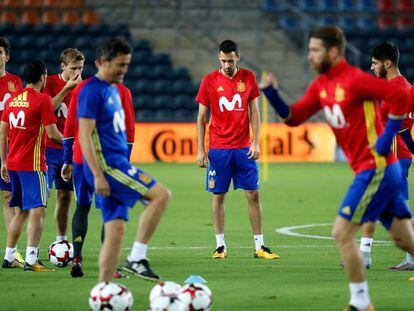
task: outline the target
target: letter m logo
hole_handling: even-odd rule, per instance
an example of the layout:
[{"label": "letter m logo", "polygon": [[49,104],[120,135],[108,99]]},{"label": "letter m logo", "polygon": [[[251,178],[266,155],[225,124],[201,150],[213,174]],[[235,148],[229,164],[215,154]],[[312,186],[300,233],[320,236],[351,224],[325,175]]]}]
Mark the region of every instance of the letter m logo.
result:
[{"label": "letter m logo", "polygon": [[15,116],[13,112],[10,113],[9,118],[9,122],[10,128],[14,127],[15,128],[24,128],[25,118],[25,114],[22,110],[17,113],[17,116]]},{"label": "letter m logo", "polygon": [[327,106],[324,107],[324,112],[327,122],[334,128],[339,128],[337,129],[344,128],[346,125],[346,121],[343,113],[340,106],[336,103],[332,106],[332,110]]},{"label": "letter m logo", "polygon": [[[223,96],[219,99],[219,103],[220,111],[223,112],[224,112],[224,107],[225,107],[227,111],[240,110],[242,111],[242,102],[241,97],[239,94],[235,94],[231,102],[229,102],[225,96]],[[235,108],[236,106],[237,103],[237,108]]]}]

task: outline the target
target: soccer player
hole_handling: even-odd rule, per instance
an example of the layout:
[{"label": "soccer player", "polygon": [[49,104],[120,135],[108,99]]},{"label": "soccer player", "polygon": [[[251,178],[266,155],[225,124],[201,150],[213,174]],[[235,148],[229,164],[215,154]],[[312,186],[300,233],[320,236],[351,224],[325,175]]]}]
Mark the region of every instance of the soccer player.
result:
[{"label": "soccer player", "polygon": [[[70,48],[63,51],[60,56],[61,66],[62,72],[59,74],[48,76],[46,85],[44,92],[52,97],[57,123],[58,130],[63,133],[72,91],[82,80],[81,75],[83,68],[85,59],[83,53],[76,49]],[[54,216],[57,235],[55,240],[67,240],[67,231],[69,220],[69,210],[73,188],[72,180],[66,181],[63,180],[60,173],[63,165],[63,150],[62,146],[47,138],[46,141],[46,151],[47,173],[48,189],[53,189],[53,183],[56,189],[56,206]]]},{"label": "soccer player", "polygon": [[[88,79],[80,84],[75,89],[72,95],[68,113],[68,117],[65,126],[63,146],[64,146],[64,164],[62,168],[62,178],[65,180],[70,180],[73,174],[73,181],[75,190],[76,208],[72,221],[72,232],[74,251],[74,258],[70,274],[74,277],[83,277],[82,260],[82,249],[88,227],[88,216],[92,202],[94,190],[86,181],[83,172],[82,155],[79,144],[77,135],[78,125],[76,118],[79,91]],[[128,145],[128,149],[129,157],[133,147],[135,130],[134,121],[134,114],[132,98],[130,90],[122,84],[118,82],[117,86],[120,96],[122,106],[125,112],[126,133]],[[115,278],[127,277],[118,270],[115,274]]]},{"label": "soccer player", "polygon": [[148,243],[160,220],[170,198],[170,191],[140,169],[129,164],[128,147],[125,131],[125,114],[121,104],[118,89],[114,83],[121,83],[131,61],[131,46],[121,38],[111,38],[99,45],[96,51],[96,62],[98,69],[96,76],[90,79],[79,91],[77,113],[79,125],[78,136],[84,161],[84,172],[86,180],[94,188],[96,205],[102,212],[105,230],[105,237],[99,259],[99,281],[111,281],[118,265],[121,246],[124,233],[125,223],[128,219],[128,211],[138,199],[145,197],[149,202],[142,213],[134,244],[130,253],[125,262],[124,269],[141,277],[150,280],[159,280],[159,276],[152,271],[146,256]]},{"label": "soccer player", "polygon": [[[207,166],[206,190],[213,194],[212,212],[216,238],[216,249],[211,258],[222,259],[227,256],[227,249],[224,237],[224,201],[232,179],[234,189],[244,189],[248,203],[248,211],[253,233],[255,247],[254,258],[275,259],[280,257],[264,245],[262,222],[262,212],[259,197],[259,183],[258,168],[256,160],[260,158],[260,116],[258,104],[259,91],[254,73],[250,71],[237,66],[240,59],[237,44],[229,39],[220,43],[218,56],[221,68],[204,77],[197,95],[196,100],[199,104],[197,123],[198,146],[197,165],[202,168]],[[205,131],[208,109],[210,109],[211,121],[209,128],[209,150],[207,155],[205,148]],[[251,125],[253,132],[252,142],[250,139],[249,125]]]},{"label": "soccer player", "polygon": [[[388,80],[391,84],[395,84],[410,90],[411,86],[407,80],[401,74],[398,67],[399,55],[400,55],[398,47],[391,43],[382,43],[370,51],[372,64],[371,69],[375,76]],[[411,136],[411,132],[413,120],[407,116],[404,120],[393,144],[393,152],[397,157],[401,166],[403,179],[402,188],[404,199],[408,202],[409,198],[408,181],[408,174],[412,159],[412,153],[414,153],[414,142]],[[375,232],[375,222],[367,222],[362,227],[362,235],[360,245],[360,251],[366,267],[370,268],[372,263],[370,254],[373,243],[373,239]],[[400,271],[409,270],[414,270],[414,258],[407,252],[405,259],[399,264],[388,269]],[[380,108],[383,121],[386,121],[390,110],[390,102],[382,101]]]},{"label": "soccer player", "polygon": [[[280,116],[291,126],[299,125],[322,108],[326,118],[336,137],[338,143],[345,153],[355,174],[355,178],[344,199],[333,227],[333,235],[336,241],[348,275],[351,296],[349,304],[345,310],[373,310],[368,291],[368,286],[365,280],[363,262],[354,235],[361,225],[367,222],[375,222],[378,218],[389,232],[396,245],[414,255],[414,234],[411,224],[411,215],[401,190],[402,175],[400,166],[395,157],[390,151],[393,137],[399,131],[407,109],[410,96],[406,89],[383,79],[379,79],[348,64],[344,58],[346,40],[341,29],[334,26],[324,26],[310,31],[308,59],[313,68],[319,74],[311,84],[302,98],[289,107],[278,94],[274,77],[269,74],[261,83],[261,87]],[[391,103],[385,129],[381,120],[379,108],[375,103],[376,98]]]},{"label": "soccer player", "polygon": [[[42,233],[47,201],[45,146],[45,131],[49,138],[58,143],[62,143],[62,136],[55,125],[56,119],[53,112],[52,100],[49,95],[41,93],[45,86],[47,74],[45,64],[41,61],[33,61],[24,68],[24,78],[27,82],[27,86],[12,96],[6,103],[1,121],[0,136],[0,156],[2,161],[1,176],[4,181],[11,183],[12,191],[10,207],[18,208],[8,228],[7,245],[3,264],[3,268],[18,268],[23,266],[14,258],[15,246],[22,232],[25,221],[28,219],[27,232],[27,245],[25,263],[23,268],[27,271],[45,272],[53,270],[45,267],[38,259],[38,248]],[[9,147],[9,154],[5,152]]]},{"label": "soccer player", "polygon": [[[10,43],[6,38],[0,37],[0,119],[2,114],[4,107],[5,102],[11,97],[14,92],[18,91],[22,88],[22,84],[21,79],[17,76],[13,74],[6,71],[6,64],[10,58]],[[7,183],[0,178],[0,189],[1,195],[3,202],[3,213],[4,221],[6,229],[8,228],[9,224],[15,213],[14,208],[9,208],[9,204],[11,191],[11,187],[10,183]],[[24,263],[24,260],[20,253],[16,251],[15,256],[19,262]]]}]

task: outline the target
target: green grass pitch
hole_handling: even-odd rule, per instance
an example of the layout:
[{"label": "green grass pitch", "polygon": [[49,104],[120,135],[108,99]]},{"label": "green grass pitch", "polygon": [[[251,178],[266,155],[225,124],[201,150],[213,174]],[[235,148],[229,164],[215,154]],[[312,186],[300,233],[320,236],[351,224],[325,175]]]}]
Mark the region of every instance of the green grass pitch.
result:
[{"label": "green grass pitch", "polygon": [[[340,259],[333,240],[284,235],[276,232],[276,228],[314,224],[332,223],[338,207],[353,176],[347,164],[274,164],[269,167],[269,181],[261,181],[261,201],[263,206],[265,243],[282,257],[278,260],[270,261],[254,259],[252,235],[247,215],[246,200],[242,191],[231,191],[226,201],[226,241],[228,248],[228,258],[224,260],[210,260],[215,244],[210,211],[211,197],[204,190],[205,171],[193,165],[163,164],[142,165],[141,167],[173,191],[173,198],[163,219],[150,244],[149,256],[152,266],[164,279],[182,283],[190,275],[200,275],[206,279],[213,293],[213,310],[221,311],[246,310],[342,310],[349,300],[348,285],[345,273],[338,265]],[[55,273],[29,273],[21,271],[0,269],[0,310],[88,310],[89,290],[97,283],[98,269],[97,263],[100,245],[101,217],[96,209],[92,208],[89,220],[89,230],[84,248],[84,261],[85,277],[81,279],[71,279],[68,268],[56,268]],[[371,298],[377,310],[409,310],[413,308],[414,282],[407,281],[414,273],[389,272],[385,268],[400,261],[404,254],[389,243],[377,244],[373,243],[373,268],[366,273],[370,288]],[[147,310],[149,290],[155,284],[133,277],[120,281],[132,291],[134,298],[134,310]],[[47,246],[55,239],[53,218],[54,198],[54,192],[49,204],[41,246],[41,258],[46,259]],[[131,212],[121,256],[121,264],[127,255],[134,239],[138,219],[142,206],[138,203]],[[331,226],[321,226],[295,229],[297,233],[330,237]],[[0,253],[4,255],[6,234],[2,218],[0,224]],[[376,236],[378,240],[389,241],[385,231],[381,228]],[[19,249],[24,252],[26,242],[24,233],[18,245]]]}]

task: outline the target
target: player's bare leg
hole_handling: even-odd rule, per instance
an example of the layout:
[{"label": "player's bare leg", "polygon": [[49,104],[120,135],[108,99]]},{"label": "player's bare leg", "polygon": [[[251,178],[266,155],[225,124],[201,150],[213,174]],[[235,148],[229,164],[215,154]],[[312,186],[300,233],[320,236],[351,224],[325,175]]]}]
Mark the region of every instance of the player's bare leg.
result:
[{"label": "player's bare leg", "polygon": [[16,259],[16,248],[17,242],[22,233],[25,222],[29,214],[29,211],[22,211],[16,207],[16,214],[12,219],[9,225],[7,233],[7,247],[6,247],[4,259],[2,267],[5,268],[21,268],[24,266]]},{"label": "player's bare leg", "polygon": [[273,259],[278,259],[280,256],[272,252],[269,248],[265,246],[264,241],[263,235],[262,220],[262,210],[259,197],[259,190],[246,190],[245,192],[248,203],[248,209],[249,219],[252,227],[254,244],[255,244],[255,250],[254,255],[256,258]]},{"label": "player's bare leg", "polygon": [[414,231],[412,227],[412,223],[411,219],[402,219],[394,218],[391,226],[389,232],[394,241],[397,246],[406,251],[412,256],[414,256]]},{"label": "player's bare leg", "polygon": [[224,236],[225,210],[224,204],[226,196],[226,193],[221,193],[217,194],[213,193],[212,202],[212,215],[214,228],[215,232],[216,242],[216,249],[213,254],[212,258],[217,259],[224,259],[227,255],[227,250],[225,241]]},{"label": "player's bare leg", "polygon": [[[156,229],[164,212],[171,197],[171,191],[162,185],[158,183],[146,193],[145,197],[149,202],[142,213],[140,219],[139,226],[137,230],[136,238],[130,253],[125,263],[124,268],[127,271],[147,280],[158,281],[160,277],[151,270],[147,257],[148,242]],[[106,235],[105,237],[105,243],[106,241]]]},{"label": "player's bare leg", "polygon": [[3,203],[3,216],[6,230],[15,214],[15,212],[14,208],[9,208],[9,204],[11,196],[11,191],[1,190],[1,195]]},{"label": "player's bare leg", "polygon": [[363,258],[364,263],[365,267],[369,269],[370,268],[372,264],[371,255],[371,251],[373,243],[373,238],[375,234],[376,226],[375,222],[367,222],[362,225],[362,231],[360,245],[360,251]]},{"label": "player's bare leg", "polygon": [[67,240],[67,231],[69,226],[70,212],[70,207],[72,195],[72,191],[58,189],[56,192],[56,207],[54,215],[54,218],[56,226],[57,240],[62,239]]},{"label": "player's bare leg", "polygon": [[[402,239],[404,244],[409,243],[410,236],[407,232],[409,230],[405,227],[406,219],[394,219],[393,223],[390,230],[390,235],[396,235],[398,240]],[[400,247],[406,250],[406,255],[404,259],[401,263],[396,266],[390,267],[389,270],[394,271],[409,271],[414,270],[414,254],[410,250],[410,245],[404,245]],[[410,224],[413,232],[414,228],[414,221],[410,219]],[[402,234],[407,235],[399,239],[398,236]],[[395,231],[398,231],[403,229],[403,233],[399,232],[395,233]],[[403,227],[400,228],[401,224],[400,222],[403,222]]]},{"label": "player's bare leg", "polygon": [[338,216],[335,221],[332,234],[336,241],[342,258],[343,260],[350,284],[349,284],[351,296],[350,302],[349,304],[359,309],[364,310],[371,305],[368,291],[368,287],[364,273],[363,261],[354,237],[360,226],[344,219]]},{"label": "player's bare leg", "polygon": [[99,282],[110,282],[113,278],[119,264],[119,260],[121,249],[122,241],[124,236],[125,228],[125,221],[122,219],[115,219],[105,223],[105,239],[102,246],[100,253],[99,260]]}]

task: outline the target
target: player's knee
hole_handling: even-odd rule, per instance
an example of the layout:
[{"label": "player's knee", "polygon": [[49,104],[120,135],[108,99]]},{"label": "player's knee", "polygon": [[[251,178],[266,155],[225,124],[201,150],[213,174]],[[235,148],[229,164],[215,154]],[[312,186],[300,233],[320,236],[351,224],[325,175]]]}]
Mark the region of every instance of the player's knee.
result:
[{"label": "player's knee", "polygon": [[[2,196],[3,202],[8,204],[8,203],[10,200],[11,196],[11,192],[9,191],[2,191]],[[5,205],[6,207],[6,204]]]},{"label": "player's knee", "polygon": [[68,208],[71,202],[71,197],[72,195],[70,191],[58,191],[57,197],[60,203],[60,205],[66,208]]},{"label": "player's knee", "polygon": [[342,228],[339,227],[334,227],[332,231],[332,234],[333,238],[338,242],[336,243],[344,244],[352,240],[353,238],[354,237],[349,237],[347,233],[340,229]]},{"label": "player's knee", "polygon": [[257,190],[246,190],[246,194],[248,199],[250,203],[258,204],[259,202],[259,191]]}]

